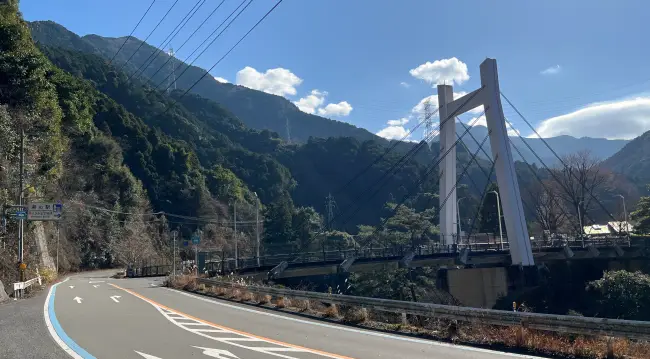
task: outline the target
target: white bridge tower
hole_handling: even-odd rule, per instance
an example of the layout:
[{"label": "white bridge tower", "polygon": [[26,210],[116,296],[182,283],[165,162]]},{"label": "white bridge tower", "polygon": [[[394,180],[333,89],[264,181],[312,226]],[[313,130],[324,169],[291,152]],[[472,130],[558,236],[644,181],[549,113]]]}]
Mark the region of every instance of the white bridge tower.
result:
[{"label": "white bridge tower", "polygon": [[[496,60],[487,58],[480,66],[481,88],[454,100],[453,95],[453,87],[448,85],[438,85],[439,115],[441,121],[440,136],[440,150],[442,154],[451,149],[441,163],[440,192],[439,197],[441,201],[450,196],[440,211],[440,233],[444,244],[453,244],[458,236],[458,226],[456,222],[457,205],[456,186],[456,138],[455,117],[479,106],[484,106],[490,140],[492,155],[495,162],[495,168],[501,203],[513,265],[533,266],[534,262],[520,193],[501,103]],[[453,113],[455,118],[444,121]]]}]

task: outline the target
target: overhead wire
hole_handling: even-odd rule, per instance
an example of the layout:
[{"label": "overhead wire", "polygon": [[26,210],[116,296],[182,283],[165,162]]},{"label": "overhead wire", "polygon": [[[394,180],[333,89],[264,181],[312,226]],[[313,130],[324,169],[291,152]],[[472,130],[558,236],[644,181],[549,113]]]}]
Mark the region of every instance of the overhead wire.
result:
[{"label": "overhead wire", "polygon": [[180,0],[175,0],[175,1],[165,14],[147,36],[144,40],[142,40],[137,48],[125,62],[121,64],[117,71],[121,71],[133,57],[146,42],[149,38],[156,30],[169,14],[178,2]]},{"label": "overhead wire", "polygon": [[[198,46],[195,49],[190,55],[186,57],[183,61],[185,63],[193,56],[196,51],[202,47],[204,43],[225,24],[235,13],[239,10],[239,11],[235,16],[210,42],[185,68],[177,77],[177,79],[181,78],[192,65],[206,52],[212,45],[232,24],[252,3],[255,0],[243,0],[238,7],[233,10],[228,17],[224,19],[218,27]],[[165,78],[156,85],[155,85],[154,89],[156,89],[168,79],[171,74],[168,74]],[[241,7],[248,1],[248,2],[242,9]],[[166,87],[163,91],[167,90]],[[279,4],[278,2],[276,6]],[[209,69],[207,72],[209,73]]]},{"label": "overhead wire", "polygon": [[109,61],[109,66],[118,54],[123,48],[127,42],[132,36],[135,31],[146,16],[156,1],[157,0],[153,0],[145,12],[125,40],[122,44],[118,49],[117,51]]},{"label": "overhead wire", "polygon": [[198,0],[191,9],[190,9],[176,26],[167,36],[160,44],[135,71],[131,74],[127,80],[127,82],[139,72],[145,73],[143,72],[153,63],[160,53],[164,51],[163,49],[168,46],[171,42],[189,22],[193,16],[197,13],[200,8],[205,4],[206,0]]},{"label": "overhead wire", "polygon": [[[212,11],[202,22],[185,40],[176,50],[176,51],[180,51],[187,43],[203,26],[216,12],[223,4],[226,0],[222,0],[216,8],[212,10]],[[167,65],[172,58],[170,55],[165,62],[149,77],[153,79],[157,73]]]}]

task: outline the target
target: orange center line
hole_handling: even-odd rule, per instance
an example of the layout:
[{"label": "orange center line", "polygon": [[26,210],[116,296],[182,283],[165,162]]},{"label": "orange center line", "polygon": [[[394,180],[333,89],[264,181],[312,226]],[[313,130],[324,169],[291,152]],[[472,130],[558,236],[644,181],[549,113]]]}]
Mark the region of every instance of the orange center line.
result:
[{"label": "orange center line", "polygon": [[151,304],[175,313],[214,327],[233,332],[237,334],[254,338],[279,345],[297,349],[316,354],[338,359],[354,359],[354,358],[309,348],[272,339],[256,335],[207,321],[168,307],[142,295],[133,291],[119,286],[109,282],[111,286],[124,291],[141,299]]}]

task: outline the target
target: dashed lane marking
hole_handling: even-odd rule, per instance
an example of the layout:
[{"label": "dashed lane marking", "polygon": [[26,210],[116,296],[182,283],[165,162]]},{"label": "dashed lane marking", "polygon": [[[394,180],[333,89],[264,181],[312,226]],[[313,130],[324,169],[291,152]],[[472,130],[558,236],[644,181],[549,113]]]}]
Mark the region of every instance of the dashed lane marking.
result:
[{"label": "dashed lane marking", "polygon": [[[123,288],[110,282],[111,286],[124,291],[149,303],[155,308],[167,319],[175,325],[185,330],[204,337],[230,345],[278,357],[289,359],[300,359],[295,357],[282,354],[278,352],[299,352],[310,353],[334,359],[353,359],[353,358],[314,349],[304,347],[256,335],[210,322],[190,315],[168,307],[131,290]],[[265,342],[272,346],[260,347],[243,344],[248,342],[253,343]],[[202,327],[209,327],[210,329],[200,328]],[[220,330],[218,331],[205,331],[207,330]],[[218,335],[229,335],[227,337]],[[211,335],[207,333],[216,334],[216,335]]]}]

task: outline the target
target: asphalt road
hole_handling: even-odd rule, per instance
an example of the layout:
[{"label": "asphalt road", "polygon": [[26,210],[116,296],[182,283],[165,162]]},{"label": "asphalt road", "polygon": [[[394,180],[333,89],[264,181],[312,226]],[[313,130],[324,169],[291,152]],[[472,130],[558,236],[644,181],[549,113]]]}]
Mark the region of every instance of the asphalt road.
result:
[{"label": "asphalt road", "polygon": [[[398,358],[493,359],[507,357],[526,357],[518,355],[502,353],[357,329],[263,309],[221,301],[160,287],[161,279],[126,279],[118,280],[93,274],[75,276],[53,288],[45,302],[45,321],[50,328],[51,337],[74,358],[121,358],[148,359],[199,358],[250,359],[279,357],[300,359],[321,358]],[[45,358],[59,358],[60,356],[41,356]],[[43,316],[44,310],[38,311]]]}]

